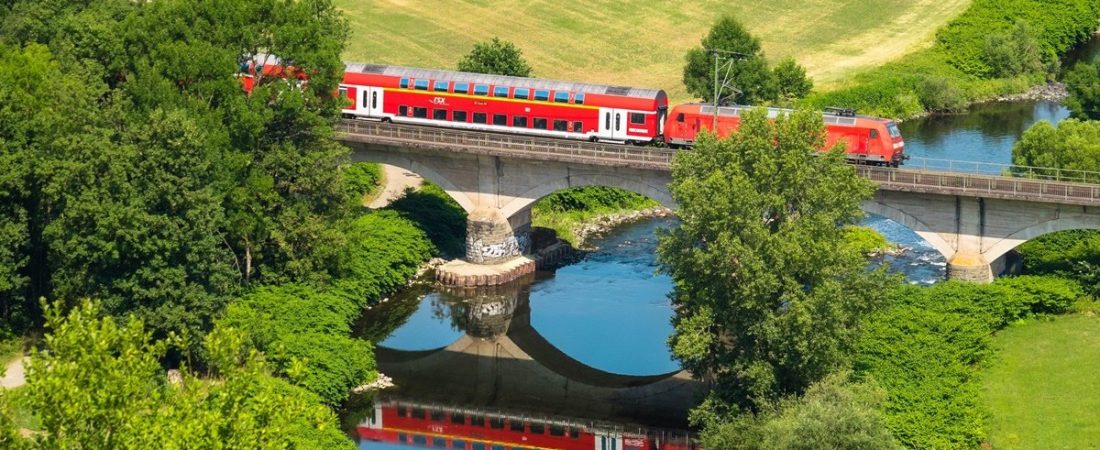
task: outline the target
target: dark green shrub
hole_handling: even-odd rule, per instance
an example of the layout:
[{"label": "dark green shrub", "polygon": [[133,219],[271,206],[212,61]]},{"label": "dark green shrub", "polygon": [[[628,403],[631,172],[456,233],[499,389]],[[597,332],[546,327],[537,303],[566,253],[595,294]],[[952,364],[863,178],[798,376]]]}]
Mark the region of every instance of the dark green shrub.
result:
[{"label": "dark green shrub", "polygon": [[401,216],[411,221],[424,232],[438,251],[444,255],[458,256],[464,254],[466,231],[466,211],[440,187],[426,181],[419,190],[407,190],[403,197],[391,203],[388,209],[399,212]]},{"label": "dark green shrub", "polygon": [[334,283],[337,291],[359,308],[378,300],[384,295],[394,292],[401,287],[414,275],[421,264],[429,259],[434,251],[434,247],[425,234],[416,224],[395,211],[384,210],[361,216],[350,223],[347,232],[348,243],[341,261],[341,277]]},{"label": "dark green shrub", "polygon": [[1020,21],[1007,33],[995,33],[987,36],[983,54],[983,58],[990,67],[994,76],[1001,77],[1013,77],[1021,75],[1040,72],[1045,69],[1043,54],[1033,31],[1024,21]]},{"label": "dark green shrub", "polygon": [[1073,280],[1049,276],[1030,276],[1007,277],[996,280],[994,284],[1010,288],[1015,291],[1017,296],[1025,298],[1029,304],[1031,312],[1042,314],[1055,314],[1067,312],[1084,294],[1080,284]]},{"label": "dark green shrub", "polygon": [[381,166],[376,163],[359,162],[348,165],[343,168],[342,176],[350,198],[352,202],[358,204],[365,195],[375,192],[379,189],[382,176]]},{"label": "dark green shrub", "polygon": [[638,209],[656,205],[654,201],[644,196],[618,188],[601,186],[581,186],[555,192],[538,201],[534,207],[536,211],[555,212],[578,211],[596,211],[604,209]]},{"label": "dark green shrub", "polygon": [[939,76],[931,76],[923,80],[920,85],[919,97],[922,104],[926,110],[937,112],[953,112],[960,111],[966,108],[968,104],[968,100],[964,92],[955,85],[950,78]]}]

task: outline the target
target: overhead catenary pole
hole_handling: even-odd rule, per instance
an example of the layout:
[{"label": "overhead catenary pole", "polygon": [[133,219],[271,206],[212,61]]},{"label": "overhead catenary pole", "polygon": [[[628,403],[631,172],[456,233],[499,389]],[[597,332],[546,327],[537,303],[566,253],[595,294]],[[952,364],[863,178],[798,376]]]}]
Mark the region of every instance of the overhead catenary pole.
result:
[{"label": "overhead catenary pole", "polygon": [[[713,111],[713,115],[711,132],[717,134],[717,127],[719,111],[718,109],[721,96],[721,90],[727,85],[729,74],[733,68],[733,63],[737,57],[748,57],[753,55],[744,53],[719,49],[704,49],[714,55],[714,88],[712,100]],[[726,75],[723,80],[719,83],[719,67],[720,69],[719,59],[724,56],[727,57],[726,65],[728,64]],[[734,87],[734,91],[738,90]]]}]

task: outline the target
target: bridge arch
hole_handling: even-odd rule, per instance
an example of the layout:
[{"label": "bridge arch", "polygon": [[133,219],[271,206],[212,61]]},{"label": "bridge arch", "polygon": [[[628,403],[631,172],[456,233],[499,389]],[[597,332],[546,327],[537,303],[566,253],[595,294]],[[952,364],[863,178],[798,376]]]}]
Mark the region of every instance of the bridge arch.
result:
[{"label": "bridge arch", "polygon": [[956,252],[956,248],[946,240],[929,225],[916,217],[899,209],[887,205],[874,200],[863,201],[862,208],[866,213],[880,216],[898,223],[908,228],[916,233],[944,256],[949,261]]},{"label": "bridge arch", "polygon": [[669,180],[663,177],[659,179],[648,179],[635,176],[625,176],[612,173],[570,173],[566,176],[552,178],[548,182],[542,183],[527,190],[501,207],[503,217],[510,217],[516,213],[529,207],[542,198],[558,191],[574,187],[589,186],[602,186],[619,188],[654,199],[663,206],[674,209],[675,203],[668,189],[667,184]]},{"label": "bridge arch", "polygon": [[983,254],[988,261],[994,261],[1021,244],[1046,234],[1062,231],[1073,230],[1100,230],[1100,218],[1095,216],[1074,214],[1061,217],[1033,224],[997,241],[988,250],[984,250]]},{"label": "bridge arch", "polygon": [[369,158],[363,157],[357,152],[352,152],[352,162],[370,162],[389,165],[403,169],[416,174],[429,181],[438,185],[468,213],[472,212],[476,207],[474,202],[465,191],[457,187],[453,182],[425,164],[421,164],[414,158],[403,156],[395,156],[388,154],[382,154],[386,157],[377,157],[380,155],[373,155]]}]

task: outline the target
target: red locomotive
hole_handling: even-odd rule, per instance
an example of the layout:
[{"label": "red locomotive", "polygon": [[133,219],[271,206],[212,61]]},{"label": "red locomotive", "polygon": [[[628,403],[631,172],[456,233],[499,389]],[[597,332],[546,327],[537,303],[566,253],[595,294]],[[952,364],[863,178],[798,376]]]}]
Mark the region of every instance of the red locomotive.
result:
[{"label": "red locomotive", "polygon": [[544,420],[472,410],[390,401],[379,401],[375,406],[374,414],[357,427],[361,439],[446,450],[698,450],[697,445],[687,433],[674,433],[641,429],[628,432],[612,425],[602,426],[559,420]]},{"label": "red locomotive", "polygon": [[[664,90],[604,85],[371,64],[348,64],[338,93],[350,102],[341,112],[349,117],[452,128],[558,138],[636,144],[662,142],[672,147],[692,146],[701,130],[711,130],[715,117],[713,105],[683,104],[670,110]],[[845,141],[849,161],[897,166],[904,162],[904,142],[895,123],[887,119],[855,115],[851,110],[835,110],[824,113],[828,147]],[[259,55],[242,65],[241,76],[247,90],[251,90],[254,74],[258,71],[266,75],[296,77],[304,83],[303,73],[293,68],[281,69],[277,57]],[[717,134],[727,136],[738,128],[743,107],[718,107]],[[769,107],[769,118],[790,111]]]},{"label": "red locomotive", "polygon": [[[848,160],[859,163],[870,163],[897,166],[905,159],[903,139],[895,123],[886,119],[864,116],[858,116],[851,110],[829,109],[823,116],[826,129],[826,148],[830,148],[841,142],[845,142]],[[686,104],[673,107],[665,128],[665,140],[671,147],[691,146],[702,129],[712,131],[713,124],[717,123],[717,134],[721,137],[727,136],[739,128],[741,116],[746,107],[718,107],[716,121],[714,107],[710,105],[694,104]],[[768,108],[768,118],[774,118],[792,111],[791,110]]]}]

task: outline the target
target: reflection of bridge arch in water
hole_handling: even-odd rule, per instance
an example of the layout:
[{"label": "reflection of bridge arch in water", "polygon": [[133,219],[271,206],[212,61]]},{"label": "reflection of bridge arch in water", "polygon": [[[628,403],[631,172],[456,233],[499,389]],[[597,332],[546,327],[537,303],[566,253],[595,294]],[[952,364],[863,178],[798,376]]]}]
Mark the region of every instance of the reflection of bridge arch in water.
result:
[{"label": "reflection of bridge arch in water", "polygon": [[446,347],[421,351],[401,351],[378,346],[376,352],[380,370],[394,378],[402,396],[421,400],[520,408],[542,412],[603,417],[628,418],[646,423],[683,422],[688,409],[693,406],[704,386],[684,371],[648,376],[636,376],[617,374],[594,368],[567,355],[539,334],[530,324],[529,279],[515,283],[472,291],[444,293],[449,296],[463,298],[449,303],[453,319],[467,333]]}]

